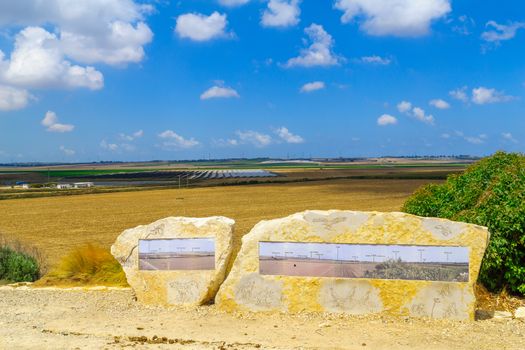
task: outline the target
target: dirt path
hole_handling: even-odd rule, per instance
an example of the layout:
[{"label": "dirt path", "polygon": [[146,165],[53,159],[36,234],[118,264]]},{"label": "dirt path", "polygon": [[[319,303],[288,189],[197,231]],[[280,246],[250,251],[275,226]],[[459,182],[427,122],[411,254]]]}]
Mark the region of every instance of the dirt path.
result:
[{"label": "dirt path", "polygon": [[494,320],[471,322],[459,322],[377,317],[349,317],[333,315],[302,314],[293,316],[252,314],[232,315],[218,311],[214,306],[169,310],[143,307],[134,301],[130,290],[28,290],[24,288],[10,289],[0,286],[0,349],[119,349],[132,347],[138,349],[370,349],[423,349],[427,350],[442,349],[525,349],[525,322],[517,320],[500,321]]}]

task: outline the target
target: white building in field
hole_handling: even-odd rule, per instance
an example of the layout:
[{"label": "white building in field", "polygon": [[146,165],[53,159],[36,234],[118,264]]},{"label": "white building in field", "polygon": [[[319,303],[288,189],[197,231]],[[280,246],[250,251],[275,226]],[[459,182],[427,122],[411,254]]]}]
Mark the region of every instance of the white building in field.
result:
[{"label": "white building in field", "polygon": [[73,187],[78,189],[83,188],[89,188],[94,186],[94,183],[92,182],[78,182],[73,184]]},{"label": "white building in field", "polygon": [[56,187],[58,189],[70,189],[74,187],[70,184],[62,183],[64,184],[57,184]]}]

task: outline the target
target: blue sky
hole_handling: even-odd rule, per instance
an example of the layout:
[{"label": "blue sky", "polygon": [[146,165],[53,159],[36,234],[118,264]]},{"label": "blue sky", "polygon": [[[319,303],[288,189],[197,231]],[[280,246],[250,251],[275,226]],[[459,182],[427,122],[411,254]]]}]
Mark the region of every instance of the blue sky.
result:
[{"label": "blue sky", "polygon": [[291,0],[225,0],[159,1],[107,0],[77,1],[73,7],[65,0],[1,2],[0,8],[0,162],[181,159],[239,157],[316,157],[457,154],[486,155],[498,150],[523,151],[525,140],[525,5],[521,1],[379,0],[335,0],[331,1]]}]

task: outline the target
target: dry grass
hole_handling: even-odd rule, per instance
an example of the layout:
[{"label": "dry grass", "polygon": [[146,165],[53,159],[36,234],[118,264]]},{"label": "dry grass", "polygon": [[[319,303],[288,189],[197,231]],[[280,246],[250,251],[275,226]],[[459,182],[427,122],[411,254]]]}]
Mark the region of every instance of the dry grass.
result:
[{"label": "dry grass", "polygon": [[115,239],[124,229],[151,222],[169,216],[190,216],[199,217],[215,215],[222,215],[236,219],[236,246],[240,247],[240,238],[252,228],[258,221],[280,217],[308,209],[342,209],[392,211],[399,210],[407,197],[417,188],[430,180],[338,180],[332,181],[285,184],[271,184],[248,186],[237,186],[185,189],[178,189],[83,195],[63,197],[36,198],[0,201],[0,232],[4,233],[8,239],[16,239],[25,244],[29,244],[39,249],[44,255],[49,265],[56,266],[60,259],[74,248],[90,243],[108,249]]},{"label": "dry grass", "polygon": [[118,286],[127,286],[126,277],[122,268],[107,249],[90,244],[73,249],[70,253],[62,258],[57,266],[35,284],[39,286],[52,285],[95,285]]},{"label": "dry grass", "polygon": [[505,311],[514,312],[518,307],[525,306],[525,299],[521,298],[511,295],[505,290],[498,293],[492,293],[488,291],[485,287],[480,284],[475,285],[476,303],[476,307],[483,310],[490,311]]}]

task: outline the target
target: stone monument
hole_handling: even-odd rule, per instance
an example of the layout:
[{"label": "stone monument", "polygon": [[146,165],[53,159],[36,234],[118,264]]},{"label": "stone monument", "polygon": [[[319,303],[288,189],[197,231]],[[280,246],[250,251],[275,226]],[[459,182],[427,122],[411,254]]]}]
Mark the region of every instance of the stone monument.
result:
[{"label": "stone monument", "polygon": [[193,218],[179,217],[169,217],[150,224],[126,230],[119,236],[111,248],[112,255],[117,259],[124,269],[128,283],[134,290],[139,301],[146,304],[167,306],[180,305],[200,305],[212,300],[225,277],[226,271],[232,252],[234,220],[224,217]]},{"label": "stone monument", "polygon": [[457,319],[473,319],[475,300],[474,289],[483,256],[489,239],[489,232],[485,227],[435,218],[425,218],[398,212],[388,213],[329,210],[331,211],[305,211],[284,218],[260,222],[242,239],[242,246],[229,275],[222,285],[215,299],[219,308],[230,311],[286,312],[295,313],[304,311],[355,314],[372,314],[376,313],[405,316]]}]

